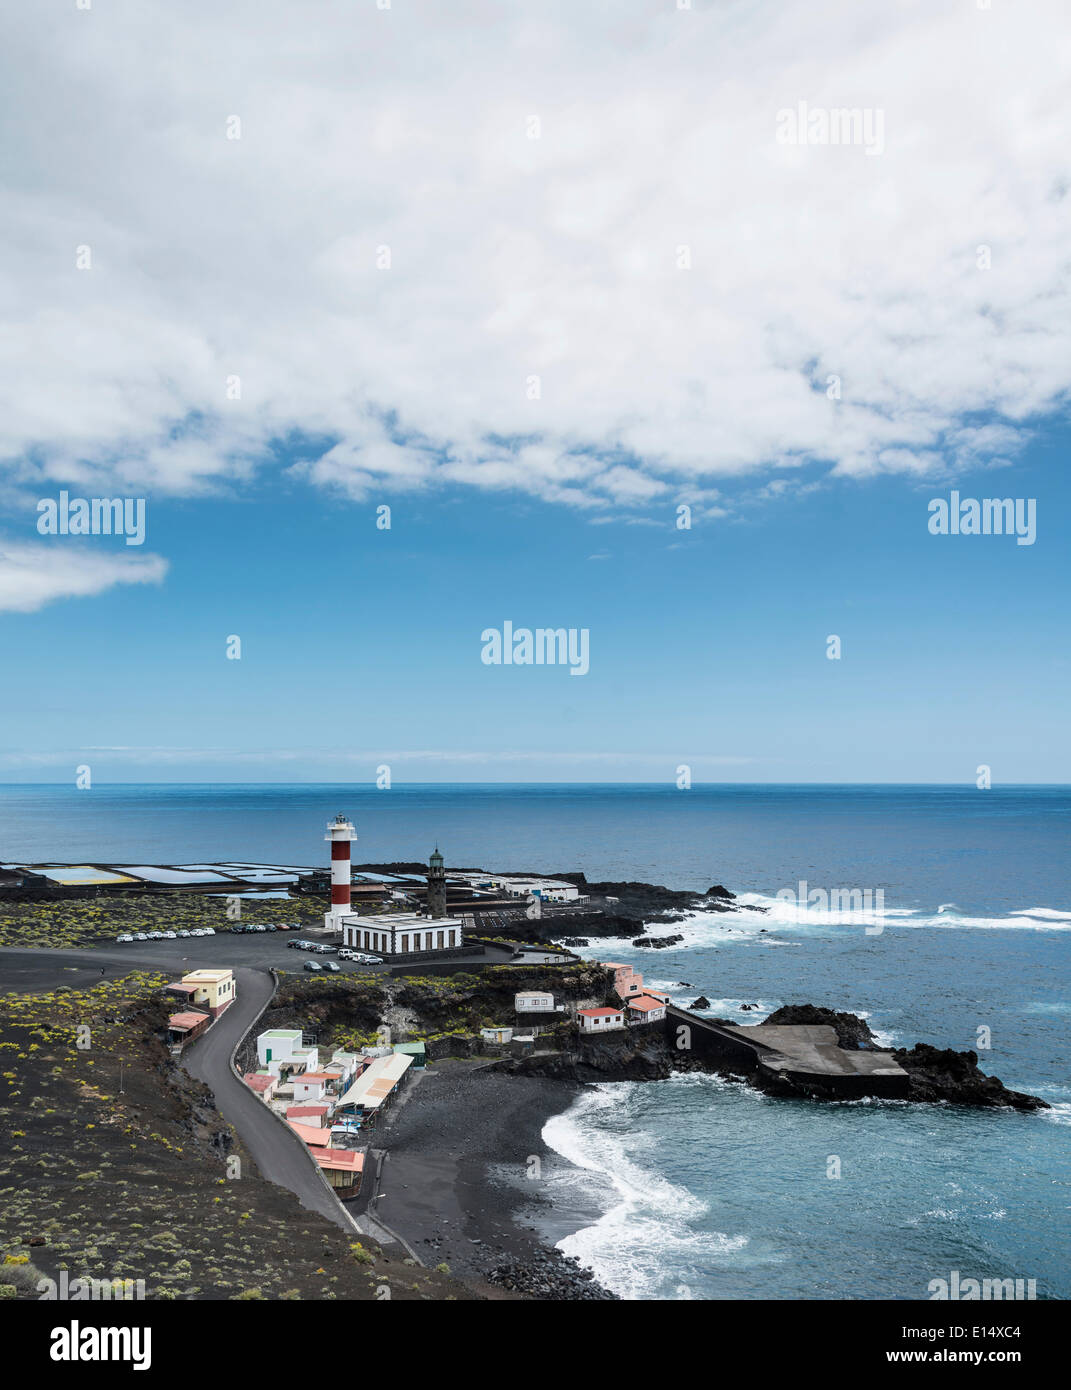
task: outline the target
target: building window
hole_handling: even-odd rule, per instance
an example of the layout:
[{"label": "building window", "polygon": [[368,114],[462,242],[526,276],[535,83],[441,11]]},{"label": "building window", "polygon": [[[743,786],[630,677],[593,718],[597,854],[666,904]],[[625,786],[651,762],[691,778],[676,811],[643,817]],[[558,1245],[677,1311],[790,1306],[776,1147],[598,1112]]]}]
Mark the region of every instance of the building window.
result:
[{"label": "building window", "polygon": [[445,942],[445,934],[444,930],[438,930],[436,934],[436,947],[439,949],[443,949]]},{"label": "building window", "polygon": [[408,953],[410,948],[410,938],[408,934],[403,934],[401,940],[402,946],[401,948],[403,953]]},{"label": "building window", "polygon": [[452,929],[449,932],[449,945],[453,948],[456,944],[456,930]]}]

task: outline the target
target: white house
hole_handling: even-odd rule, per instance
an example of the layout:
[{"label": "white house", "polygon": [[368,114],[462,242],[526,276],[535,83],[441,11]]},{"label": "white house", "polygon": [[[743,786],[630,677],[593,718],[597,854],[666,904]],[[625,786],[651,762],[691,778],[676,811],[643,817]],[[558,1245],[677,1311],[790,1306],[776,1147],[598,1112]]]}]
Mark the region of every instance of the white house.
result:
[{"label": "white house", "polygon": [[459,918],[445,917],[435,918],[412,912],[363,916],[350,914],[340,917],[345,947],[386,956],[455,950],[463,944],[463,921]]},{"label": "white house", "polygon": [[518,1013],[531,1012],[553,1012],[555,1008],[553,993],[544,991],[523,991],[515,994],[515,1008]]},{"label": "white house", "polygon": [[293,1076],[292,1081],[295,1102],[299,1104],[316,1103],[324,1100],[328,1084],[339,1080],[337,1074],[324,1071],[312,1071]]},{"label": "white house", "polygon": [[581,1031],[585,1033],[600,1033],[625,1028],[625,1020],[623,1011],[607,1007],[579,1009],[577,1013]]},{"label": "white house", "polygon": [[279,1078],[282,1065],[294,1069],[315,1070],[319,1065],[318,1050],[315,1046],[305,1048],[302,1044],[302,1032],[298,1029],[271,1029],[257,1036],[257,1051],[260,1068]]},{"label": "white house", "polygon": [[666,1018],[666,1004],[660,999],[654,998],[648,995],[640,995],[629,999],[626,1004],[630,1023],[637,1024],[651,1023]]}]

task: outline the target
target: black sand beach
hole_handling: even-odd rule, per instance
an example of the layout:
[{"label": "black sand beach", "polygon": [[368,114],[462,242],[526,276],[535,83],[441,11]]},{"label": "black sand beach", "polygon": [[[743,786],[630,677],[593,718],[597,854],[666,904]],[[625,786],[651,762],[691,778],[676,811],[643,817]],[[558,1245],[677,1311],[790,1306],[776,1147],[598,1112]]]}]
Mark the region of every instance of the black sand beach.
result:
[{"label": "black sand beach", "polygon": [[503,1075],[480,1064],[458,1060],[439,1062],[417,1076],[372,1141],[373,1149],[387,1149],[374,1213],[401,1235],[428,1266],[446,1263],[454,1276],[466,1280],[487,1279],[531,1296],[552,1299],[611,1298],[576,1264],[541,1242],[530,1218],[531,1209],[546,1202],[538,1180],[526,1181],[532,1157],[543,1164],[563,1161],[546,1148],[540,1136],[547,1119],[566,1110],[578,1092],[574,1083]]}]

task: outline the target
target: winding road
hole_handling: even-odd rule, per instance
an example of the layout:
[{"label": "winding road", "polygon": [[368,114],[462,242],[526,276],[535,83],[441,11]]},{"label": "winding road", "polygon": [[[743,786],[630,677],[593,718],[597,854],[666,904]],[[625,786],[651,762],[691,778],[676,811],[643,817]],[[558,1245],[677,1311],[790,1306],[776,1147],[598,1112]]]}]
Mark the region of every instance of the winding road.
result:
[{"label": "winding road", "polygon": [[223,1117],[235,1128],[263,1177],[294,1192],[305,1207],[317,1212],[351,1233],[357,1228],[324,1181],[305,1145],[231,1069],[232,1054],[274,994],[274,982],[268,971],[240,967],[236,970],[237,998],[206,1033],[183,1052],[182,1063],[187,1072],[210,1087]]},{"label": "winding road", "polygon": [[[230,1063],[238,1044],[255,1023],[274,993],[275,983],[269,968],[233,967],[238,988],[235,1001],[204,1035],[184,1050],[180,1063],[190,1075],[208,1085],[224,1118],[234,1127],[263,1177],[293,1192],[305,1207],[325,1217],[348,1233],[364,1234],[386,1245],[400,1243],[411,1257],[418,1258],[408,1244],[369,1212],[355,1217],[339,1202],[304,1144],[233,1071]],[[181,946],[152,949],[0,947],[0,992],[36,992],[61,986],[88,987],[102,978],[115,979],[129,973],[132,967],[182,973],[199,965],[202,950],[184,942]],[[379,1167],[370,1163],[368,1179],[373,1181]]]}]

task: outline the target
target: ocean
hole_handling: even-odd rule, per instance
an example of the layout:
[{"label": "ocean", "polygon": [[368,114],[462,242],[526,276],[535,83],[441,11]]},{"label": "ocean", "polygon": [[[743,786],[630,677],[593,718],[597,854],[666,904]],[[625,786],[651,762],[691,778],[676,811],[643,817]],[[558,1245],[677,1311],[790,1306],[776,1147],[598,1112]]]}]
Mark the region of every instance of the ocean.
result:
[{"label": "ocean", "polygon": [[[975,1048],[985,1070],[1052,1103],[1052,1110],[1031,1115],[885,1102],[822,1104],[769,1099],[741,1083],[689,1073],[659,1084],[617,1083],[590,1088],[545,1127],[544,1140],[559,1156],[544,1178],[553,1208],[532,1213],[548,1234],[624,1297],[642,1299],[761,1298],[926,1299],[933,1281],[961,1277],[1035,1280],[1038,1298],[1071,1298],[1071,1068],[1068,1063],[1071,955],[1071,787],[788,786],[435,785],[376,790],[366,785],[0,787],[0,861],[184,862],[212,859],[318,864],[324,861],[323,823],[343,810],[358,826],[355,862],[424,859],[437,841],[451,866],[549,872],[582,869],[591,879],[640,880],[701,891],[718,882],[740,895],[740,908],[729,914],[697,913],[658,930],[684,936],[679,946],[655,952],[604,939],[580,954],[632,962],[683,1005],[705,993],[717,1015],[755,1022],[784,1002],[812,1002],[863,1014],[882,1042]],[[802,882],[813,889],[882,891],[885,909],[880,920],[818,902],[803,908],[777,897]]]}]

